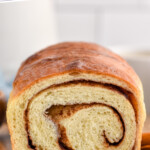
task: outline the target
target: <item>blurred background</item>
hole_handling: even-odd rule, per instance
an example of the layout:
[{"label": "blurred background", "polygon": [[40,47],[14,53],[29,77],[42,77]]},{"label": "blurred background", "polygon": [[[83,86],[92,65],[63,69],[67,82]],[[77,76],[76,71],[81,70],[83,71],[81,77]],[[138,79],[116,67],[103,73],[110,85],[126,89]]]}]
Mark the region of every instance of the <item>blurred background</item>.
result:
[{"label": "blurred background", "polygon": [[[150,131],[150,91],[149,93],[150,85],[150,9],[150,0],[0,0],[0,89],[5,95],[7,101],[16,72],[22,61],[35,52],[57,42],[70,41],[84,41],[97,43],[106,47],[124,57],[135,70],[140,77],[143,83],[146,107],[148,115],[144,130],[143,132]],[[0,140],[4,143],[8,150],[12,148],[10,148],[9,140],[4,140],[9,138],[6,123],[4,123],[0,129]]]}]

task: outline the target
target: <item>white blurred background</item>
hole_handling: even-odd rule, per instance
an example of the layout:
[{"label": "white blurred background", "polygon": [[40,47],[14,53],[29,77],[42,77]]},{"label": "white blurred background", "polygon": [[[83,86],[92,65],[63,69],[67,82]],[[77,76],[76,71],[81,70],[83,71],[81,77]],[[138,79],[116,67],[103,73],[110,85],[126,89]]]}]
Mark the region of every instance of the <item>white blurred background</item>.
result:
[{"label": "white blurred background", "polygon": [[57,19],[58,23],[59,39],[62,40],[81,40],[95,42],[108,46],[123,46],[150,47],[150,0],[55,0]]}]

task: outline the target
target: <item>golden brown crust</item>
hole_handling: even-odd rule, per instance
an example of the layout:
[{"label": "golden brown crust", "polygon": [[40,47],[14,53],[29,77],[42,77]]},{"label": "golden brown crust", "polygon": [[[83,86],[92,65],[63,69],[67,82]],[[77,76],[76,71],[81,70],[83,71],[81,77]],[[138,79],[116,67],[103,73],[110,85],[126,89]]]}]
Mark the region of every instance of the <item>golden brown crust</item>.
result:
[{"label": "golden brown crust", "polygon": [[51,46],[35,54],[30,57],[23,63],[18,72],[15,80],[13,86],[13,96],[15,96],[22,92],[21,91],[25,89],[36,82],[37,81],[50,76],[59,75],[64,73],[73,72],[85,72],[98,74],[102,74],[110,76],[113,76],[126,82],[134,89],[138,89],[139,87],[140,81],[138,77],[131,67],[128,65],[126,61],[121,58],[121,57],[106,49],[98,45],[94,44],[79,42],[67,42]]}]

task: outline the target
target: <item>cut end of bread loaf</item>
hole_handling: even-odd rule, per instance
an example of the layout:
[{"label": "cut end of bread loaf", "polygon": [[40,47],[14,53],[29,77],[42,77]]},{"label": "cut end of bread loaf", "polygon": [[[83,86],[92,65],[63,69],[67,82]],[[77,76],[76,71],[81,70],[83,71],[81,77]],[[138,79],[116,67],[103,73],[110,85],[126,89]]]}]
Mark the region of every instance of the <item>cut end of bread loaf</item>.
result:
[{"label": "cut end of bread loaf", "polygon": [[62,43],[48,48],[34,55],[25,61],[19,70],[19,71],[14,83],[14,87],[9,102],[7,112],[7,119],[11,136],[12,146],[14,150],[18,150],[22,149],[29,150],[33,149],[36,150],[134,150],[140,150],[140,146],[142,129],[145,118],[145,109],[143,101],[143,95],[141,83],[138,77],[132,69],[123,59],[109,51],[95,44],[81,43]]}]

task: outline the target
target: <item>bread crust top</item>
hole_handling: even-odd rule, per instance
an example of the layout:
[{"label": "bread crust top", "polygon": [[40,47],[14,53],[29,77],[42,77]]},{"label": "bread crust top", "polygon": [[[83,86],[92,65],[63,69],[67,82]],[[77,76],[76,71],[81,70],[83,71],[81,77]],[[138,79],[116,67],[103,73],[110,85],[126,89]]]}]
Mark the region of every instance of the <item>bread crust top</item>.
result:
[{"label": "bread crust top", "polygon": [[18,71],[17,75],[13,84],[13,96],[17,96],[20,92],[33,84],[37,81],[47,77],[54,76],[66,73],[73,72],[78,72],[100,74],[111,76],[117,78],[126,82],[132,87],[134,87],[134,89],[140,90],[141,86],[141,84],[140,80],[137,75],[124,59],[103,47],[96,44],[91,43],[79,42],[66,42],[54,45],[53,45],[42,50],[36,53],[23,62],[19,70]]}]

